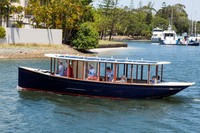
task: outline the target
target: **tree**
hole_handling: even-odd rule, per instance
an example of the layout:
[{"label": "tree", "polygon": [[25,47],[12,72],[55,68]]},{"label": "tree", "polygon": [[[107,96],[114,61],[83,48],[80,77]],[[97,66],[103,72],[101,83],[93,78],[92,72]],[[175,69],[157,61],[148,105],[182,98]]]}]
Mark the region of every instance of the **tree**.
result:
[{"label": "tree", "polygon": [[[170,20],[173,25],[174,25],[177,30],[177,34],[178,33],[188,32],[189,27],[189,23],[188,16],[185,10],[185,6],[181,4],[177,4],[173,6],[168,5],[167,7],[164,3],[163,5],[165,5],[159,10],[158,11],[156,14],[157,17],[159,17],[163,18],[167,20]],[[173,23],[172,21],[173,19]]]},{"label": "tree", "polygon": [[159,17],[154,17],[150,26],[151,30],[156,27],[158,27],[164,30],[168,28],[168,20],[165,19],[158,16]]},{"label": "tree", "polygon": [[2,21],[4,17],[6,20],[6,26],[8,27],[9,22],[9,18],[12,11],[11,8],[12,5],[10,4],[13,2],[19,2],[19,0],[1,0],[0,5],[0,26],[2,26]]},{"label": "tree", "polygon": [[5,27],[0,26],[0,38],[4,38],[6,36],[6,32],[4,28]]},{"label": "tree", "polygon": [[53,28],[62,29],[63,31],[63,43],[68,44],[70,44],[72,36],[77,32],[80,27],[80,25],[86,21],[93,21],[92,16],[93,16],[92,12],[92,8],[90,4],[91,0],[79,0],[81,1],[75,0],[77,1],[71,0],[30,0],[28,6],[26,10],[27,13],[33,15],[34,17],[32,21],[36,23],[36,27]]},{"label": "tree", "polygon": [[80,50],[85,50],[93,48],[96,48],[98,45],[98,33],[94,27],[91,23],[83,23],[78,31],[73,38],[72,43],[73,47]]},{"label": "tree", "polygon": [[146,24],[149,25],[151,24],[153,17],[152,16],[152,12],[155,11],[156,11],[153,7],[153,3],[151,2],[149,2],[146,6],[142,7],[143,11],[145,11],[147,13],[146,18]]},{"label": "tree", "polygon": [[105,14],[106,22],[107,24],[108,22],[108,26],[104,28],[103,35],[104,35],[106,31],[109,31],[109,41],[110,41],[114,31],[115,30],[115,26],[117,21],[117,12],[118,0],[102,0],[100,6],[99,4],[100,11],[101,11],[104,16]]},{"label": "tree", "polygon": [[111,4],[112,0],[102,0],[100,6],[99,4],[99,9],[97,10],[100,15],[101,13],[102,18],[104,18],[104,20],[102,22],[104,26],[101,30],[101,34],[100,32],[101,37],[99,38],[103,39],[104,35],[105,37],[108,29],[109,21],[109,20],[111,13],[112,5]]}]

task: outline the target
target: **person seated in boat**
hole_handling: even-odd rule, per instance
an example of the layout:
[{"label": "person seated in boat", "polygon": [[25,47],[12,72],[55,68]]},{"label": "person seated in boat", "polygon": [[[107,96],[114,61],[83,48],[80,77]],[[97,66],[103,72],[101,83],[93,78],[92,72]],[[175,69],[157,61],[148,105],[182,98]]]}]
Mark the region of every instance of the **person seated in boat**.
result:
[{"label": "person seated in boat", "polygon": [[58,61],[59,63],[59,67],[57,73],[58,74],[61,76],[64,76],[65,67],[64,66],[62,62],[63,61]]},{"label": "person seated in boat", "polygon": [[114,77],[114,71],[109,68],[111,67],[106,67],[106,81],[111,82],[113,81]]},{"label": "person seated in boat", "polygon": [[97,78],[94,67],[92,64],[89,64],[88,77],[87,79],[90,80],[96,80]]},{"label": "person seated in boat", "polygon": [[151,84],[152,82],[152,84],[156,84],[158,82],[156,76],[152,76]]},{"label": "person seated in boat", "polygon": [[[73,69],[71,65],[71,63],[69,66],[69,70],[68,69],[68,65],[66,66],[65,75],[66,77],[70,77],[73,78],[74,77],[73,74]],[[68,71],[69,72],[69,76],[68,73]]]},{"label": "person seated in boat", "polygon": [[158,75],[157,79],[157,83],[160,83],[161,82],[160,77],[160,75]]},{"label": "person seated in boat", "polygon": [[[127,81],[127,79],[125,75],[122,75],[120,80],[115,81],[118,83],[126,83]],[[113,82],[114,82],[114,81],[113,80]]]}]

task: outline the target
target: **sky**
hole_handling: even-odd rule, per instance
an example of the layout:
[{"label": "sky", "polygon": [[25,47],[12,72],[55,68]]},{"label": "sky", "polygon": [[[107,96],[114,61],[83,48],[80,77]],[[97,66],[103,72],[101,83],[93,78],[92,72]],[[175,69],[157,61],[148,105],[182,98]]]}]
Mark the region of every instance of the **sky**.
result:
[{"label": "sky", "polygon": [[[161,8],[162,7],[162,3],[165,2],[167,6],[168,5],[174,5],[179,3],[185,5],[186,9],[185,9],[188,15],[189,19],[194,20],[200,21],[200,9],[199,11],[200,4],[200,0],[133,0],[134,6],[134,8],[138,8],[139,3],[140,1],[144,4],[142,5],[147,5],[149,1],[150,3],[151,1],[154,5],[153,7],[157,10]],[[119,0],[119,6],[129,6],[131,2],[131,0]],[[94,0],[93,4],[95,7],[103,0]]]}]

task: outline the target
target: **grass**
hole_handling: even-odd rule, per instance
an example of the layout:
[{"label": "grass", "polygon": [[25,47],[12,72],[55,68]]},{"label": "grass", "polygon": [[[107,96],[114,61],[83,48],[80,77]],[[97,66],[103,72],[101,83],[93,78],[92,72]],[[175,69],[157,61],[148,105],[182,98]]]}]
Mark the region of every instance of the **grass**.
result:
[{"label": "grass", "polygon": [[100,40],[99,43],[99,45],[103,45],[116,44],[126,44],[123,42],[112,41],[104,40]]}]

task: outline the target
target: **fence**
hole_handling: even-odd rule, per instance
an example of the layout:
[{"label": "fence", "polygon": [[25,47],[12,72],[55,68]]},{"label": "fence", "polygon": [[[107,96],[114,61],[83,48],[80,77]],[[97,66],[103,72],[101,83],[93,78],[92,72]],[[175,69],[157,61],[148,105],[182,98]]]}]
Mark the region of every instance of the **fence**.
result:
[{"label": "fence", "polygon": [[9,44],[19,44],[17,43],[30,44],[62,44],[62,30],[58,29],[36,29],[18,28],[6,28],[6,43]]}]

